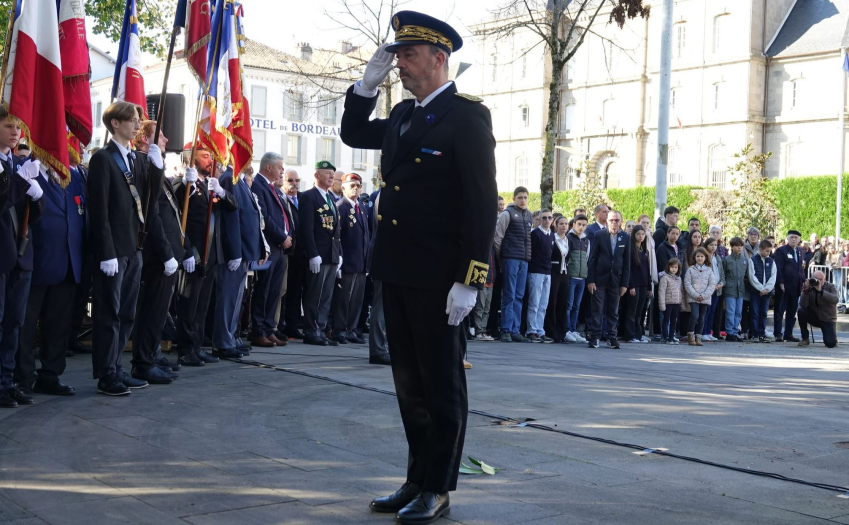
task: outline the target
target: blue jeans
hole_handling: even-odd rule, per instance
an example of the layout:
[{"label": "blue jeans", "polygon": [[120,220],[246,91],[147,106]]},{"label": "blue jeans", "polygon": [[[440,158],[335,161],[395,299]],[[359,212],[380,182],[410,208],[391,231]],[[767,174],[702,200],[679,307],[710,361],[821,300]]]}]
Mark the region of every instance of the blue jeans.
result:
[{"label": "blue jeans", "polygon": [[586,281],[583,279],[571,278],[569,286],[567,308],[567,332],[577,332],[577,323],[580,306],[582,298],[586,285]]},{"label": "blue jeans", "polygon": [[766,324],[767,317],[770,299],[770,295],[761,295],[757,292],[752,292],[750,296],[750,301],[752,309],[752,318],[753,330],[756,336],[765,336]]},{"label": "blue jeans", "polygon": [[732,335],[739,336],[738,328],[741,321],[744,298],[742,297],[727,297],[726,295],[725,300],[726,311],[725,322],[725,329],[728,335]]},{"label": "blue jeans", "polygon": [[528,333],[533,333],[542,337],[544,334],[544,319],[549,301],[549,297],[551,282],[551,274],[530,273],[528,276],[530,291],[528,309]]},{"label": "blue jeans", "polygon": [[502,263],[503,274],[502,289],[502,302],[501,306],[502,318],[502,331],[511,334],[518,334],[521,321],[522,307],[527,281],[528,261],[516,259],[504,259]]},{"label": "blue jeans", "polygon": [[[704,323],[702,331],[702,335],[710,335],[714,324],[715,313],[720,301],[716,291],[712,296],[711,303],[709,306],[705,316]],[[719,333],[715,334],[714,333],[714,337],[719,337]]]}]

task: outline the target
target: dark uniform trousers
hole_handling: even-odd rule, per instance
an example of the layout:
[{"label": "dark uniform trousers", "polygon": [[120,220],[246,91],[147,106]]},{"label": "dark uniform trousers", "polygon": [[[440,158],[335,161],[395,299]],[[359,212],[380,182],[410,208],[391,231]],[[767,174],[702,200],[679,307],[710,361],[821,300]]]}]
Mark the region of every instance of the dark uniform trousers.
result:
[{"label": "dark uniform trousers", "polygon": [[795,285],[786,284],[783,292],[779,286],[775,287],[774,308],[774,337],[782,336],[786,338],[791,336],[796,323],[796,315],[799,307],[801,295],[801,285]]},{"label": "dark uniform trousers", "polygon": [[444,306],[449,290],[420,289],[384,283],[382,285],[387,335],[392,343],[389,348],[396,391],[409,448],[407,480],[420,485],[424,491],[445,492],[455,490],[465,437],[468,407],[467,389],[459,327],[449,325]]},{"label": "dark uniform trousers", "polygon": [[166,321],[173,292],[178,276],[179,271],[169,276],[164,275],[163,263],[153,262],[143,266],[141,281],[142,285],[139,299],[136,327],[134,332],[132,366],[143,370],[147,370],[155,366],[155,356],[160,347],[162,336],[162,331]]},{"label": "dark uniform trousers", "polygon": [[13,387],[13,378],[16,364],[15,357],[18,348],[20,331],[25,319],[26,307],[33,272],[16,267],[8,272],[0,272],[0,318],[2,322],[0,326],[0,389],[8,389]]},{"label": "dark uniform trousers", "polygon": [[[31,383],[37,378],[53,380],[62,375],[66,367],[65,354],[72,336],[74,310],[68,307],[74,300],[78,285],[75,282],[73,272],[69,267],[67,276],[62,284],[47,286],[31,286],[27,304],[26,319],[21,332],[17,361],[16,378],[17,383]],[[39,325],[40,347],[39,353],[41,368],[36,370],[35,348],[34,344],[36,325]]]},{"label": "dark uniform trousers", "polygon": [[382,282],[377,280],[373,280],[374,292],[372,305],[370,314],[369,335],[368,339],[369,347],[369,354],[370,358],[379,358],[389,356],[384,310],[383,287]]},{"label": "dark uniform trousers", "polygon": [[133,255],[126,257],[118,257],[118,273],[109,278],[98,267],[93,276],[93,312],[92,357],[94,377],[98,379],[123,372],[121,361],[122,353],[130,337],[134,323],[142,268],[142,251],[136,251]]},{"label": "dark uniform trousers", "polygon": [[178,297],[177,309],[178,313],[177,326],[177,339],[182,350],[195,349],[202,347],[205,339],[205,333],[206,317],[216,279],[215,266],[210,266],[204,276],[198,271],[186,275],[186,286],[183,293]]},{"label": "dark uniform trousers", "polygon": [[611,280],[607,285],[596,289],[595,293],[590,294],[590,304],[591,314],[587,318],[587,330],[591,333],[593,338],[602,339],[617,338],[617,326],[619,319],[620,285],[617,281]]},{"label": "dark uniform trousers", "polygon": [[366,273],[343,273],[338,285],[333,295],[333,328],[335,336],[341,335],[346,337],[353,336],[357,328],[363,304],[363,296],[365,291]]},{"label": "dark uniform trousers", "polygon": [[306,272],[306,280],[303,303],[304,313],[304,330],[306,335],[312,335],[320,337],[327,327],[333,295],[337,268],[337,264],[321,264],[319,273]]},{"label": "dark uniform trousers", "polygon": [[307,268],[306,255],[300,251],[296,251],[288,257],[286,292],[282,299],[280,318],[278,325],[278,331],[285,333],[287,330],[293,332],[298,329],[301,323],[302,301],[306,266]]},{"label": "dark uniform trousers", "polygon": [[268,269],[256,272],[257,280],[252,297],[251,311],[253,335],[259,337],[267,337],[274,334],[276,329],[275,316],[280,303],[283,280],[285,276],[287,259],[282,248],[276,247],[270,247],[271,252],[269,258],[270,265]]},{"label": "dark uniform trousers", "polygon": [[236,336],[242,303],[246,288],[247,262],[243,260],[235,271],[230,271],[226,263],[218,264],[216,268],[217,273],[216,302],[214,311],[213,345],[219,349],[234,349],[236,345]]}]

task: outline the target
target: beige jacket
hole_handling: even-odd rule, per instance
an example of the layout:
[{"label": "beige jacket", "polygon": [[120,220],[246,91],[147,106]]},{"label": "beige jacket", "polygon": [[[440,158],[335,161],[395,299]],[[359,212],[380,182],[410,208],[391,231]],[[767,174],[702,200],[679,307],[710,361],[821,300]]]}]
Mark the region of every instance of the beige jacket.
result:
[{"label": "beige jacket", "polygon": [[659,289],[657,294],[658,300],[658,304],[660,311],[666,311],[666,304],[681,304],[682,298],[681,278],[677,275],[665,274],[660,278]]},{"label": "beige jacket", "polygon": [[[712,268],[706,265],[701,269],[695,265],[691,265],[688,269],[684,277],[684,285],[689,302],[710,305],[712,296],[717,282],[716,276]],[[697,299],[699,295],[703,296],[701,302]]]}]

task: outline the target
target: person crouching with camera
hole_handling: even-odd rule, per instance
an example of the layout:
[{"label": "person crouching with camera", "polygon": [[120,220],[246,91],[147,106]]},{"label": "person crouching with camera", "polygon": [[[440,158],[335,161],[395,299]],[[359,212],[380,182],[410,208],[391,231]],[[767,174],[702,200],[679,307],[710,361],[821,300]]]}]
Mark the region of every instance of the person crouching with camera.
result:
[{"label": "person crouching with camera", "polygon": [[832,283],[826,282],[825,274],[817,270],[803,285],[800,308],[798,314],[802,338],[799,346],[809,346],[808,325],[821,329],[824,345],[829,348],[837,346],[836,329],[836,322],[838,295],[836,288]]}]

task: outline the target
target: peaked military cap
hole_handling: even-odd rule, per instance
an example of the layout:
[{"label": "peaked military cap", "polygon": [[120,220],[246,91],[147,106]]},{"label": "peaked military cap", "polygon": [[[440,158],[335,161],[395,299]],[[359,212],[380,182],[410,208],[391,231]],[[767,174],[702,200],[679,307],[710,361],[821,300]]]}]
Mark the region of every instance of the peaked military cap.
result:
[{"label": "peaked military cap", "polygon": [[336,168],[331,162],[324,160],[326,161],[320,161],[316,162],[315,167],[316,170],[336,170]]},{"label": "peaked military cap", "polygon": [[449,55],[453,52],[459,50],[463,44],[462,38],[451,26],[444,22],[425,14],[413,11],[402,11],[395,14],[392,19],[392,26],[396,35],[395,42],[385,49],[390,52],[396,52],[401,46],[410,45],[430,44],[441,48]]}]

